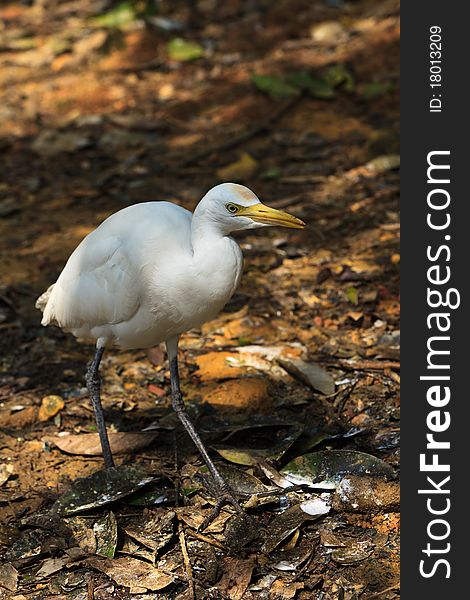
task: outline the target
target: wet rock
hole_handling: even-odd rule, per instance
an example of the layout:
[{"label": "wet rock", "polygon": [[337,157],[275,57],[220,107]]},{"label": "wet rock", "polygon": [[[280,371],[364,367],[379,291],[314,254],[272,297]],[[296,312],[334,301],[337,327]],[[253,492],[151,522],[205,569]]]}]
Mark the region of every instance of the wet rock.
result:
[{"label": "wet rock", "polygon": [[342,480],[331,500],[333,508],[338,512],[351,510],[359,512],[364,512],[395,511],[399,509],[400,503],[400,487],[398,482],[390,482],[371,477],[360,477],[351,475]]}]

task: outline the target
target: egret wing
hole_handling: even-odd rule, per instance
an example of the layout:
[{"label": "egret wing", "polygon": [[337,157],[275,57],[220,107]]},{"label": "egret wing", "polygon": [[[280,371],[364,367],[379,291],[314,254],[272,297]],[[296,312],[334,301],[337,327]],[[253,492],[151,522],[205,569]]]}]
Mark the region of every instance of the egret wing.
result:
[{"label": "egret wing", "polygon": [[173,253],[190,247],[190,232],[191,212],[168,202],[151,202],[130,206],[112,215],[85,238],[72,254],[47,299],[42,297],[37,301],[40,309],[46,302],[42,324],[55,323],[65,329],[75,329],[85,326],[90,329],[97,326],[128,321],[137,311],[148,291],[148,278],[153,271],[152,264],[157,256],[162,260],[171,257]]},{"label": "egret wing", "polygon": [[135,269],[121,239],[114,237],[98,240],[88,236],[71,256],[53,288],[44,311],[43,324],[54,322],[61,327],[67,329],[80,327],[85,324],[91,327],[104,324],[111,324],[130,319],[140,305],[140,290],[138,278],[139,271]]}]

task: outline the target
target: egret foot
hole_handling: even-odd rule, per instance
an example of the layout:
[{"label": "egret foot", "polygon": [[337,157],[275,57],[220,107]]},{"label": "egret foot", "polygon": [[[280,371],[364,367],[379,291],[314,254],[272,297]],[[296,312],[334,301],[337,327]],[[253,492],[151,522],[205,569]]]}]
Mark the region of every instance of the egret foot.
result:
[{"label": "egret foot", "polygon": [[104,350],[104,347],[97,347],[93,360],[89,363],[85,377],[86,383],[90,396],[95,416],[97,428],[100,440],[105,466],[107,470],[115,466],[106,429],[103,410],[100,398],[100,386],[99,367]]},{"label": "egret foot", "polygon": [[225,504],[230,504],[234,507],[238,514],[246,515],[244,511],[235,497],[234,498],[233,492],[225,482],[225,489],[220,489],[219,497],[213,509],[198,528],[198,532],[204,531],[219,515],[222,508]]}]

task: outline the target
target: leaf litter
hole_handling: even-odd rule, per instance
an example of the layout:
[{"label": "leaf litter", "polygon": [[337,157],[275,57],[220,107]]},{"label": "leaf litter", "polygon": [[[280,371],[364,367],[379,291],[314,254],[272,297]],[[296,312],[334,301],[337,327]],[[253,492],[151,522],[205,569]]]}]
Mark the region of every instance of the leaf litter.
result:
[{"label": "leaf litter", "polygon": [[[28,5],[2,8],[2,71],[10,83],[1,99],[4,134],[0,147],[6,170],[0,189],[2,247],[0,309],[2,359],[0,425],[4,433],[0,446],[0,539],[5,588],[35,598],[120,597],[130,591],[136,597],[269,597],[305,600],[318,593],[326,598],[385,592],[389,598],[398,597],[398,422],[398,168],[397,101],[398,3],[383,13],[361,0],[348,6],[280,4],[260,10],[257,1],[241,13],[231,3],[198,2],[195,12],[182,2],[160,7],[156,16],[145,2],[122,2],[106,10],[79,0],[69,20],[69,2],[44,13],[40,29]],[[243,179],[266,202],[295,213],[309,224],[307,230],[280,234],[267,228],[241,237],[246,265],[240,288],[221,316],[181,338],[181,370],[185,397],[208,446],[238,492],[249,518],[239,517],[228,506],[205,532],[197,531],[214,506],[213,490],[194,449],[171,414],[168,373],[163,351],[110,353],[103,364],[103,402],[121,476],[105,479],[82,377],[90,349],[55,331],[44,336],[32,300],[52,280],[80,239],[117,207],[160,197],[194,209],[194,199],[223,176]],[[303,461],[309,482],[334,484],[327,492],[288,481],[282,469],[296,470]],[[311,461],[319,452],[343,452],[332,460]],[[212,354],[204,367],[207,379],[195,372],[201,356]],[[42,399],[53,396],[63,400],[46,404]],[[224,352],[222,364],[213,357]]]}]

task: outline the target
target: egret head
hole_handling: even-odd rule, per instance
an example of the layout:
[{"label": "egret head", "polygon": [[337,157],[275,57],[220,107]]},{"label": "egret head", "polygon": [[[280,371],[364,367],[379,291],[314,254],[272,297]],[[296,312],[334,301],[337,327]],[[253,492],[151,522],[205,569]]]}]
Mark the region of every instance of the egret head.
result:
[{"label": "egret head", "polygon": [[267,206],[261,203],[257,196],[247,187],[232,183],[223,183],[212,188],[202,199],[195,210],[195,214],[204,216],[204,220],[210,221],[214,224],[226,235],[236,231],[267,226],[281,226],[300,229],[306,226],[301,220],[285,212]]}]

